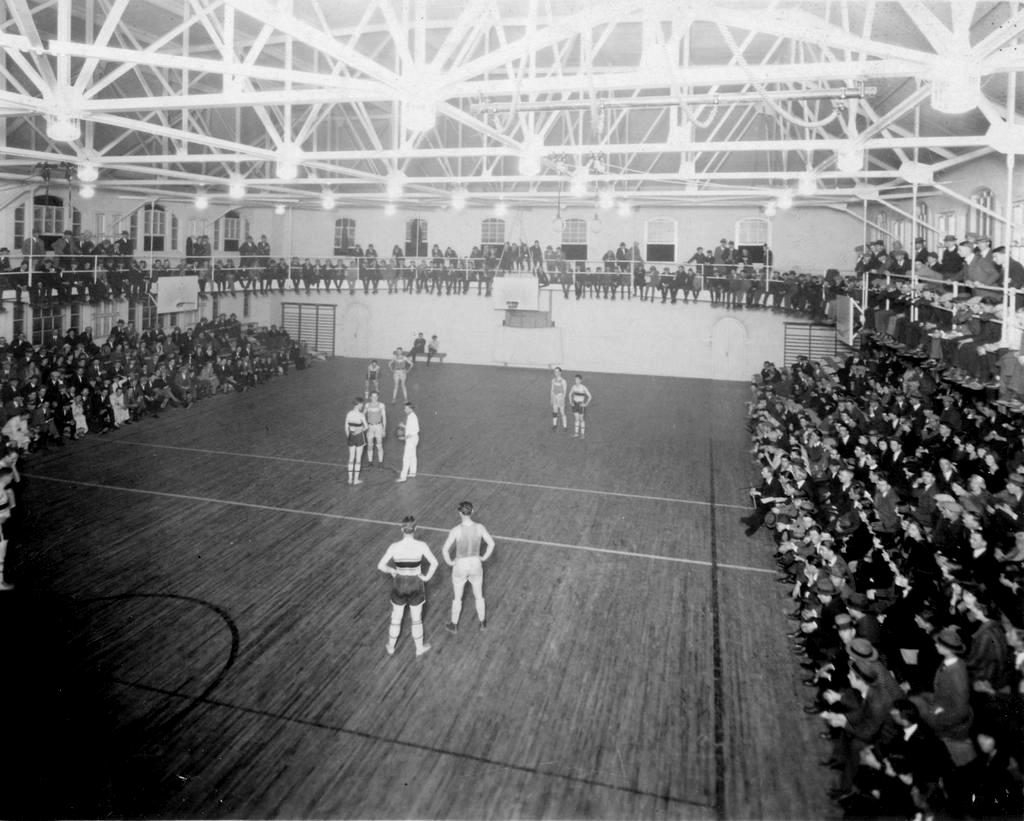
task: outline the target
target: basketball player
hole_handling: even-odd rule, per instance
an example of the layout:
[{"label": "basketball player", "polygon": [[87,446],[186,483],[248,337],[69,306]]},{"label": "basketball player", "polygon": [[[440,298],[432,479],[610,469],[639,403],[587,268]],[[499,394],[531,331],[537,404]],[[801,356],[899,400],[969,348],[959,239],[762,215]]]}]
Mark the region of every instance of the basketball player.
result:
[{"label": "basketball player", "polygon": [[401,348],[397,348],[392,359],[389,363],[389,367],[394,379],[394,383],[392,404],[396,404],[399,387],[401,387],[403,397],[403,401],[408,402],[408,398],[406,386],[406,379],[408,372],[413,368],[413,363],[405,354]]},{"label": "basketball player", "polygon": [[373,464],[374,449],[375,443],[378,456],[378,467],[383,467],[383,441],[386,435],[386,405],[379,401],[379,394],[374,391],[369,394],[369,399],[364,408],[364,415],[368,426],[367,433],[367,462],[368,466]]},{"label": "basketball player", "polygon": [[369,397],[373,393],[379,392],[379,384],[380,366],[375,358],[369,365],[367,370],[365,395]]},{"label": "basketball player", "polygon": [[348,447],[348,484],[357,485],[363,483],[359,477],[363,450],[366,442],[367,421],[363,412],[364,402],[362,396],[355,399],[353,407],[345,417],[345,429]]},{"label": "basketball player", "polygon": [[584,385],[582,376],[577,374],[574,379],[574,383],[569,393],[569,397],[574,416],[574,431],[573,438],[585,438],[585,412],[592,399],[592,395],[588,388]]},{"label": "basketball player", "polygon": [[[465,586],[468,581],[472,587],[480,629],[486,629],[486,613],[483,592],[483,570],[482,563],[490,557],[495,547],[495,542],[485,527],[472,519],[474,508],[471,502],[461,501],[457,508],[462,522],[450,531],[442,549],[444,560],[452,568],[453,600],[451,608],[451,621],[445,628],[456,634],[460,617]],[[482,556],[480,550],[481,541],[487,546]],[[450,554],[455,547],[455,558]]]},{"label": "basketball player", "polygon": [[409,478],[415,478],[417,470],[417,449],[420,430],[419,422],[412,403],[406,401],[405,406],[406,419],[402,426],[404,430],[404,445],[402,466],[400,474],[396,482],[404,482]]},{"label": "basketball player", "polygon": [[[390,597],[392,607],[386,649],[389,656],[394,654],[404,615],[405,606],[410,606],[411,631],[418,657],[429,651],[432,647],[424,642],[422,619],[422,611],[425,600],[425,583],[429,581],[438,567],[438,561],[426,543],[415,538],[416,526],[414,517],[406,515],[401,525],[403,535],[401,540],[391,544],[378,564],[379,570],[390,575],[393,579]],[[427,573],[421,572],[424,559],[428,565]]]},{"label": "basketball player", "polygon": [[557,366],[553,368],[554,375],[551,381],[550,395],[552,410],[552,432],[556,431],[559,417],[561,417],[563,430],[567,430],[567,420],[565,408],[565,404],[567,388],[567,383],[562,374],[562,369]]}]

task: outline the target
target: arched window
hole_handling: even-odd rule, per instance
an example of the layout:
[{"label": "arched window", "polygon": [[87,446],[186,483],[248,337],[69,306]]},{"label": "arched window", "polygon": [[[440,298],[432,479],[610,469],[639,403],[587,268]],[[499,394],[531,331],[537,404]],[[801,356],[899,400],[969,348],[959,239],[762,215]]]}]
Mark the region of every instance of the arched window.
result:
[{"label": "arched window", "polygon": [[995,221],[991,214],[985,212],[980,209],[995,210],[996,202],[992,189],[983,188],[971,195],[972,206],[968,212],[968,230],[976,233],[980,236],[987,236],[991,238],[995,227]]},{"label": "arched window", "polygon": [[143,208],[143,238],[142,250],[148,252],[161,252],[165,251],[166,217],[165,210],[162,206],[150,203]]},{"label": "arched window", "polygon": [[355,248],[356,242],[355,234],[356,226],[356,222],[353,218],[345,217],[335,220],[334,228],[334,256],[340,256],[345,255]]},{"label": "arched window", "polygon": [[498,218],[485,218],[481,224],[481,249],[485,255],[489,248],[496,257],[500,258],[501,252],[505,242],[506,230],[506,225],[505,220]]},{"label": "arched window", "polygon": [[237,252],[240,244],[241,236],[241,218],[239,212],[235,211],[229,211],[219,220],[215,224],[215,236],[213,246],[215,249],[218,245],[219,223],[222,223],[223,233],[223,250],[230,252]]},{"label": "arched window", "polygon": [[739,251],[747,250],[751,262],[761,264],[765,263],[765,246],[770,247],[771,241],[770,232],[772,227],[769,219],[758,217],[740,219],[735,224],[736,246]]},{"label": "arched window", "polygon": [[587,260],[587,223],[586,219],[570,218],[564,221],[562,229],[562,242],[561,247],[566,260]]},{"label": "arched window", "polygon": [[428,244],[427,221],[420,218],[407,219],[406,226],[405,257],[426,257],[428,254]]},{"label": "arched window", "polygon": [[650,262],[674,262],[676,255],[676,220],[660,218],[646,220],[646,244],[645,259]]}]

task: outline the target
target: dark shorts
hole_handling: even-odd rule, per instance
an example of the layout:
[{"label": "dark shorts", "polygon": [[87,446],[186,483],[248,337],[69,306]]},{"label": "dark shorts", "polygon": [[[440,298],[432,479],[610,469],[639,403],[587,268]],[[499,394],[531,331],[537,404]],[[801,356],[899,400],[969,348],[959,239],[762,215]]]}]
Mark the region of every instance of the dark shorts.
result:
[{"label": "dark shorts", "polygon": [[419,606],[425,602],[425,585],[418,576],[406,576],[398,575],[393,578],[391,597],[392,604],[399,606]]},{"label": "dark shorts", "polygon": [[572,402],[572,410],[575,414],[585,415],[585,406],[581,403]]},{"label": "dark shorts", "polygon": [[365,432],[360,432],[358,433],[349,433],[347,436],[347,442],[348,446],[353,447],[365,446],[366,442]]}]

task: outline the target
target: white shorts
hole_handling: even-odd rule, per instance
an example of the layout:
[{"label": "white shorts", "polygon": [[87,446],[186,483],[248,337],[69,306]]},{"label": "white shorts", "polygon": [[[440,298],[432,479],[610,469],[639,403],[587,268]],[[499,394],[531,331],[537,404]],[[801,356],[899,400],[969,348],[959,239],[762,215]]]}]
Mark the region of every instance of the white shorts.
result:
[{"label": "white shorts", "polygon": [[467,581],[471,583],[476,587],[482,582],[483,576],[482,560],[478,557],[465,557],[455,559],[452,571],[452,577],[453,585],[461,588]]},{"label": "white shorts", "polygon": [[371,443],[374,442],[382,442],[383,438],[384,428],[382,424],[369,424],[367,431],[367,441]]}]

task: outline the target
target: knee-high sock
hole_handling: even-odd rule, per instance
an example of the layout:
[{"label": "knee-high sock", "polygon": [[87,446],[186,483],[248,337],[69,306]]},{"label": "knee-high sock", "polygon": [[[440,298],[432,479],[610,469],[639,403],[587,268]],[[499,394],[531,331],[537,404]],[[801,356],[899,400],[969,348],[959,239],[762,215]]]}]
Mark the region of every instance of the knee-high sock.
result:
[{"label": "knee-high sock", "polygon": [[421,651],[424,645],[424,634],[422,621],[412,620],[411,631],[417,651]]},{"label": "knee-high sock", "polygon": [[486,620],[486,616],[485,601],[483,597],[475,599],[476,611],[478,618],[481,623]]},{"label": "knee-high sock", "polygon": [[388,634],[388,647],[393,651],[395,647],[400,633],[402,616],[402,612],[400,610],[397,614],[393,612],[389,625]]},{"label": "knee-high sock", "polygon": [[451,623],[457,625],[460,618],[462,606],[461,598],[453,600],[451,607]]}]

